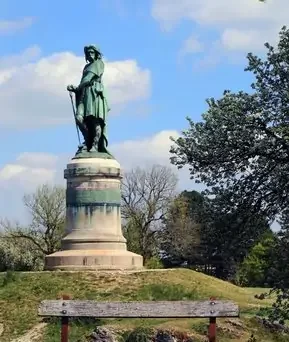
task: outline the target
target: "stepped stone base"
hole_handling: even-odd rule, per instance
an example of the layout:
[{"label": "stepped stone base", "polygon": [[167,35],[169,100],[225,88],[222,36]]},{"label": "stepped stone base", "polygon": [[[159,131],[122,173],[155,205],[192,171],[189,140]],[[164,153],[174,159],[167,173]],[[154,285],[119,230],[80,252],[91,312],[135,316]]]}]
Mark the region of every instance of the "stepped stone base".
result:
[{"label": "stepped stone base", "polygon": [[45,270],[72,270],[76,271],[91,270],[128,270],[141,269],[143,266],[143,260],[142,256],[133,253],[126,250],[63,250],[45,257]]},{"label": "stepped stone base", "polygon": [[120,164],[110,155],[92,153],[89,158],[90,152],[72,159],[68,164],[64,172],[64,176],[67,181],[66,198],[66,234],[61,243],[61,250],[45,257],[45,270],[130,270],[141,269],[143,266],[143,260],[142,256],[127,251],[126,240],[122,234],[121,223],[121,173]]}]

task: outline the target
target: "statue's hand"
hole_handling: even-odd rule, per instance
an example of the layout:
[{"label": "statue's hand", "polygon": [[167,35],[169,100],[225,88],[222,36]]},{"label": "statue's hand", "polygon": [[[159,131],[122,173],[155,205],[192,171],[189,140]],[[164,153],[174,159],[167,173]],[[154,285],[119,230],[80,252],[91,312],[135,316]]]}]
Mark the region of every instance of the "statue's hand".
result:
[{"label": "statue's hand", "polygon": [[76,91],[76,87],[73,85],[68,85],[67,88],[68,91],[75,92]]}]

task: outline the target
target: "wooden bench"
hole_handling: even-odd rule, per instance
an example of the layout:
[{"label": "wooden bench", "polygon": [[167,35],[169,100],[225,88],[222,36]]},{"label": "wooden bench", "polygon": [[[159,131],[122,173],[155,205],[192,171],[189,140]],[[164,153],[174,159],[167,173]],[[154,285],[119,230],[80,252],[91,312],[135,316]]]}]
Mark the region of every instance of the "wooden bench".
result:
[{"label": "wooden bench", "polygon": [[68,332],[69,318],[76,317],[115,318],[209,318],[208,339],[209,342],[216,342],[216,318],[227,317],[239,317],[239,306],[229,301],[220,301],[212,298],[208,301],[162,301],[140,302],[99,302],[87,300],[71,300],[65,295],[62,300],[43,300],[39,306],[38,315],[42,317],[61,317],[61,342],[68,342]]}]

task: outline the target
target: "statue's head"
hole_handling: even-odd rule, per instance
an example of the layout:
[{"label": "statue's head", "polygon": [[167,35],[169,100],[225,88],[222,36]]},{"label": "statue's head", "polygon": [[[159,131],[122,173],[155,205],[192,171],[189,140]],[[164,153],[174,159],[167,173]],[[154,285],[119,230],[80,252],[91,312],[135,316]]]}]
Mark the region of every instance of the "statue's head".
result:
[{"label": "statue's head", "polygon": [[100,50],[97,46],[93,45],[89,45],[84,47],[85,60],[89,62],[91,62],[97,59],[102,57],[102,54]]}]

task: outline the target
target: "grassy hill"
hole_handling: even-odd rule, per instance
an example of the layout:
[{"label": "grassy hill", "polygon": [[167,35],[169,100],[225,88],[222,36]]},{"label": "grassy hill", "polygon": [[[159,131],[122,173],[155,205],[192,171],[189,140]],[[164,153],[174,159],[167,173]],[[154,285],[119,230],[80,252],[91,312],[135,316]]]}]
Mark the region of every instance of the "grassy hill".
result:
[{"label": "grassy hill", "polygon": [[[212,296],[221,299],[231,300],[239,304],[241,309],[241,319],[218,319],[218,335],[222,342],[232,341],[247,342],[253,332],[258,342],[289,341],[289,337],[275,336],[269,333],[259,326],[254,317],[262,308],[269,305],[271,301],[261,301],[253,297],[257,293],[261,293],[265,289],[255,289],[241,288],[198,272],[182,269],[175,270],[157,270],[125,273],[121,272],[49,272],[27,273],[0,274],[0,322],[5,330],[0,337],[1,342],[10,341],[24,334],[35,326],[41,321],[37,315],[37,309],[41,300],[59,298],[64,294],[68,294],[74,299],[90,299],[102,301],[159,300],[208,299]],[[190,332],[194,337],[196,341],[204,341],[208,321],[200,319],[182,319],[178,320],[166,319],[119,319],[97,322],[108,326],[121,333],[138,327],[171,329]],[[59,324],[57,320],[52,320],[41,330],[41,336],[37,337],[37,341],[52,342],[59,342]],[[72,328],[70,341],[78,341],[90,333],[96,324],[93,320],[85,323],[75,322]]]}]

